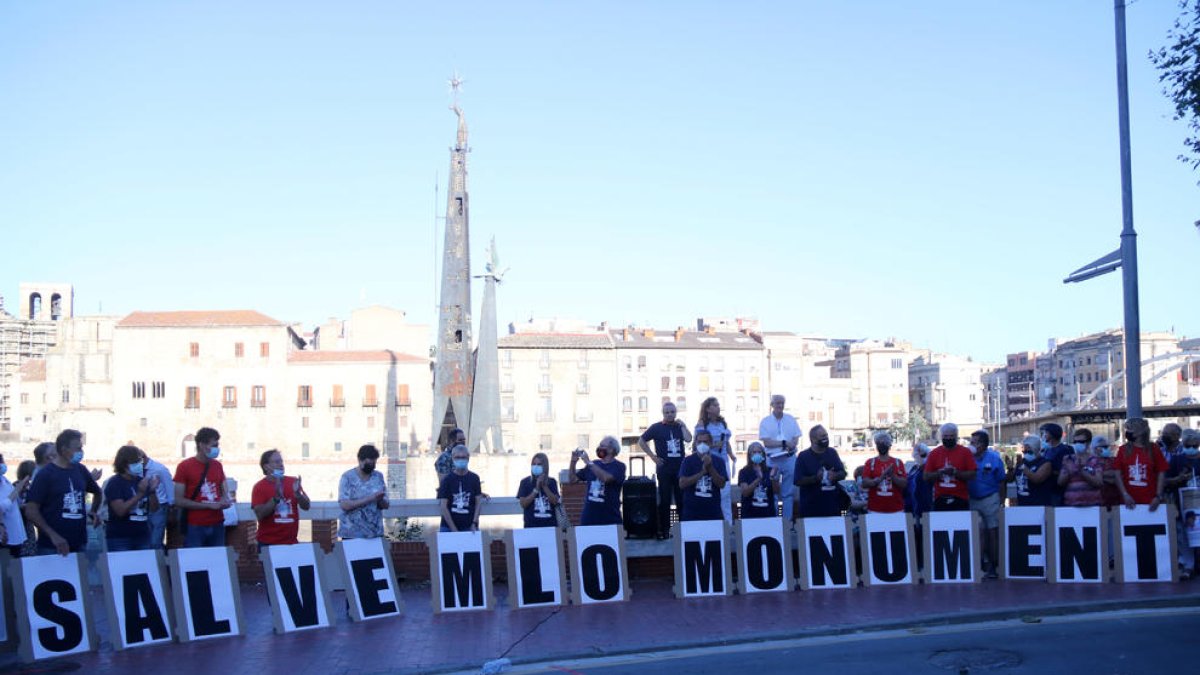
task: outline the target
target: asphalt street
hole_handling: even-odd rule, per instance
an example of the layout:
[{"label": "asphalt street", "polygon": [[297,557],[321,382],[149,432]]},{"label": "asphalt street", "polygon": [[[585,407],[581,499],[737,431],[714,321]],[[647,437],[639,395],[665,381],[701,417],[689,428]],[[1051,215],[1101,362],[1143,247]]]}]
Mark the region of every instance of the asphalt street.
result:
[{"label": "asphalt street", "polygon": [[630,674],[654,672],[675,672],[690,675],[748,673],[820,672],[843,675],[897,673],[1040,673],[1063,672],[1098,674],[1177,673],[1196,672],[1200,665],[1200,608],[1175,608],[1040,618],[1028,617],[1008,621],[908,630],[730,645],[518,666],[504,672],[514,675],[528,673]]}]

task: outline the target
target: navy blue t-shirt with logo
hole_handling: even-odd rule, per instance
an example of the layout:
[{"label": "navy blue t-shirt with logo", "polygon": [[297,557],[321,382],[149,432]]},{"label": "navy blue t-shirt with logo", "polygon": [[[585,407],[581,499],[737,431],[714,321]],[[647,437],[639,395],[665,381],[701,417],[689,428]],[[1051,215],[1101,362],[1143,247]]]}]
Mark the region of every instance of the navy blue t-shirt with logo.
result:
[{"label": "navy blue t-shirt with logo", "polygon": [[[550,501],[538,490],[535,499],[524,511],[524,524],[525,528],[538,527],[552,527],[556,525],[556,517]],[[531,476],[525,476],[519,485],[517,498],[521,499],[535,492],[535,479]],[[556,481],[552,478],[546,477],[546,491],[558,497],[559,493]]]},{"label": "navy blue t-shirt with logo", "polygon": [[446,499],[451,518],[456,528],[460,531],[469,531],[473,524],[479,496],[481,492],[481,483],[478,475],[469,471],[465,475],[460,475],[452,471],[443,481],[440,486],[437,495],[437,499]]},{"label": "navy blue t-shirt with logo", "polygon": [[[1035,483],[1024,475],[1024,472],[1018,469],[1015,476],[1015,481],[1018,506],[1051,506],[1057,489],[1053,472],[1041,483]],[[1050,460],[1041,455],[1032,461],[1027,461],[1023,464],[1033,474]]]},{"label": "navy blue t-shirt with logo", "polygon": [[[764,466],[762,470],[762,480],[750,495],[743,496],[741,502],[741,519],[752,518],[775,517],[779,515],[777,509],[773,483],[770,477],[770,469]],[[738,484],[750,485],[758,478],[754,466],[748,465],[740,470],[738,476]]]},{"label": "navy blue t-shirt with logo", "polygon": [[[72,464],[65,469],[51,462],[38,470],[25,500],[40,505],[40,512],[47,525],[67,541],[72,552],[82,551],[87,542],[87,513],[85,507],[85,493],[90,492],[99,493],[99,487],[83,464]],[[38,532],[38,547],[53,548],[53,543],[45,532]]]},{"label": "navy blue t-shirt with logo", "polygon": [[664,464],[656,470],[660,473],[677,475],[685,453],[683,434],[684,426],[679,423],[668,425],[661,422],[655,422],[640,436],[643,442],[653,441],[655,452],[658,457],[664,460]]},{"label": "navy blue t-shirt with logo", "polygon": [[150,535],[148,516],[150,509],[150,499],[148,494],[143,496],[123,517],[117,516],[110,503],[115,500],[125,501],[136,495],[139,479],[128,480],[120,475],[113,475],[104,486],[104,503],[109,505],[106,529],[106,538],[129,538],[134,539]]},{"label": "navy blue t-shirt with logo", "polygon": [[589,466],[576,471],[577,479],[588,483],[580,525],[622,524],[620,501],[621,492],[626,474],[626,466],[617,459],[607,463],[595,462],[614,478],[608,485],[598,479]]},{"label": "navy blue t-shirt with logo", "polygon": [[[823,476],[844,471],[844,466],[834,448],[828,448],[820,453],[810,448],[799,453],[796,458],[794,476],[794,483],[799,490],[800,517],[829,517],[841,515],[842,496],[840,486],[831,479],[825,480]],[[800,486],[799,481],[803,478],[816,476],[819,480],[814,484]]]},{"label": "navy blue t-shirt with logo", "polygon": [[[695,484],[683,490],[683,505],[680,519],[685,521],[716,520],[724,519],[721,504],[721,490],[714,485],[711,477],[705,472]],[[693,453],[684,459],[680,468],[680,478],[686,477],[702,473],[704,469],[700,455]],[[728,476],[724,461],[713,455],[711,464],[717,469],[717,473],[728,481]]]}]

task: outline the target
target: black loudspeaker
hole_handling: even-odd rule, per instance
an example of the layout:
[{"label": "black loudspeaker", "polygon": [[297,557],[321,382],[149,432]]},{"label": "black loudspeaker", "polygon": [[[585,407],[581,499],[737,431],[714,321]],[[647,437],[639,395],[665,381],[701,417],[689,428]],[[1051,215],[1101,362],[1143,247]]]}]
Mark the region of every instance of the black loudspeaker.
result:
[{"label": "black loudspeaker", "polygon": [[634,459],[642,460],[642,475],[638,477],[627,477],[623,485],[622,493],[623,509],[623,522],[627,538],[636,539],[651,539],[657,534],[657,510],[656,506],[657,492],[654,478],[647,476],[645,472],[645,457],[633,457],[630,463],[630,469]]}]

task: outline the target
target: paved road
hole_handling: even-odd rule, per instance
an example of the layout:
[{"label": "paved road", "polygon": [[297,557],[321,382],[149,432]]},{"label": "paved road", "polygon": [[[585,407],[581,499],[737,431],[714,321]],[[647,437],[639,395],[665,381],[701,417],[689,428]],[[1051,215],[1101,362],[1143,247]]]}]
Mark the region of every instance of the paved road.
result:
[{"label": "paved road", "polygon": [[1038,624],[1018,620],[913,631],[900,631],[663,652],[517,667],[506,673],[604,674],[609,675],[668,672],[692,675],[743,673],[747,675],[805,671],[843,675],[897,673],[905,674],[953,672],[1044,673],[1061,672],[1094,675],[1109,673],[1195,673],[1200,664],[1200,608],[1179,608],[1045,618]]}]

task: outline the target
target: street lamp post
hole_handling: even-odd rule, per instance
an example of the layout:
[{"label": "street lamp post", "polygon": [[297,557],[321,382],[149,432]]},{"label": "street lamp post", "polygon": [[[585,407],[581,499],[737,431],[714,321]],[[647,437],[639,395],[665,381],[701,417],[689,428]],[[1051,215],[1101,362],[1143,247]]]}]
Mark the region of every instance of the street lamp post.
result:
[{"label": "street lamp post", "polygon": [[1133,224],[1130,136],[1125,18],[1125,0],[1114,0],[1117,71],[1120,162],[1123,224],[1119,249],[1075,271],[1065,279],[1064,283],[1080,282],[1118,269],[1122,270],[1123,290],[1126,402],[1127,418],[1141,417],[1143,413],[1141,395],[1140,325],[1139,311],[1136,236]]}]

